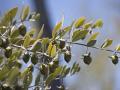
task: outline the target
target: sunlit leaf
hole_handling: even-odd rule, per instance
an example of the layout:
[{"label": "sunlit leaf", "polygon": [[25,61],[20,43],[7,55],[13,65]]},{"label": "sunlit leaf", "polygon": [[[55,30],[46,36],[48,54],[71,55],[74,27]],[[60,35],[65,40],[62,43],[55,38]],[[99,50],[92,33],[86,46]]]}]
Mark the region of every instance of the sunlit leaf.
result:
[{"label": "sunlit leaf", "polygon": [[10,85],[11,85],[15,82],[16,78],[19,74],[20,73],[18,68],[17,67],[13,67],[10,71],[8,75],[8,77],[6,81],[7,84]]},{"label": "sunlit leaf", "polygon": [[36,40],[32,46],[31,49],[31,51],[35,52],[40,50],[42,45],[41,46],[41,41],[40,40]]},{"label": "sunlit leaf", "polygon": [[1,71],[0,69],[0,80],[6,79],[5,78],[9,71],[9,69],[5,64],[3,68],[2,69]]},{"label": "sunlit leaf", "polygon": [[55,72],[50,74],[47,78],[45,82],[46,85],[49,85],[51,82],[53,80],[61,73],[62,69],[62,67],[57,67],[59,68],[56,68]]},{"label": "sunlit leaf", "polygon": [[101,28],[103,25],[103,23],[101,19],[98,19],[95,23],[92,28]]},{"label": "sunlit leaf", "polygon": [[63,19],[59,22],[58,22],[52,31],[52,37],[55,38],[58,31],[61,29],[63,22],[64,19]]},{"label": "sunlit leaf", "polygon": [[30,35],[27,34],[25,37],[23,45],[24,47],[28,47],[30,43],[31,39]]},{"label": "sunlit leaf", "polygon": [[26,7],[23,7],[21,15],[21,20],[24,21],[27,17],[29,13],[29,10],[30,12],[29,6],[24,6]]},{"label": "sunlit leaf", "polygon": [[51,52],[51,57],[54,57],[55,56],[57,51],[56,50],[56,45],[53,45]]},{"label": "sunlit leaf", "polygon": [[13,38],[17,38],[15,37],[19,36],[19,31],[16,29],[12,31],[10,37]]},{"label": "sunlit leaf", "polygon": [[110,46],[112,44],[113,40],[109,39],[108,39],[102,44],[101,48],[105,48]]},{"label": "sunlit leaf", "polygon": [[40,39],[42,37],[44,28],[44,26],[43,24],[38,34],[37,39]]},{"label": "sunlit leaf", "polygon": [[75,27],[78,28],[83,25],[85,21],[85,17],[82,17],[78,19],[75,23]]},{"label": "sunlit leaf", "polygon": [[76,30],[78,31],[74,31],[72,37],[72,42],[78,41],[79,40],[83,38],[87,35],[88,31],[89,30]]},{"label": "sunlit leaf", "polygon": [[120,51],[120,45],[116,45],[118,46],[114,49],[117,51]]}]

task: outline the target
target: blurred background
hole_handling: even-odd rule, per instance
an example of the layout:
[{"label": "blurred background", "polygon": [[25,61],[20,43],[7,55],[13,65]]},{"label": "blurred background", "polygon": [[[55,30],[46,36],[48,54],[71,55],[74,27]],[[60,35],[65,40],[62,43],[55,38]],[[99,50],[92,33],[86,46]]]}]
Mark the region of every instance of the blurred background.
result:
[{"label": "blurred background", "polygon": [[[72,21],[82,16],[86,17],[88,21],[93,20],[102,19],[104,23],[104,25],[100,32],[101,32],[101,35],[99,36],[97,46],[100,46],[104,39],[109,38],[113,39],[114,40],[114,44],[110,47],[110,49],[114,49],[116,45],[120,42],[120,0],[8,0],[0,0],[0,16],[4,15],[5,12],[11,8],[17,6],[21,9],[24,5],[29,5],[32,10],[30,11],[36,11],[41,13],[41,21],[36,26],[40,27],[41,23],[46,25],[45,26],[45,35],[51,37],[51,31],[54,26],[61,18],[64,14],[65,19],[64,24],[64,26],[71,24]],[[73,46],[72,49],[74,55],[72,56],[73,61],[77,60],[78,63],[79,61],[81,66],[81,70],[78,74],[71,77],[65,78],[65,84],[67,88],[68,86],[68,90],[120,90],[120,84],[119,86],[120,80],[120,63],[115,66],[108,57],[108,56],[113,54],[108,52],[91,49],[88,50],[91,51],[93,59],[93,63],[88,66],[85,65],[81,59],[81,55],[85,53],[86,48],[84,48],[80,46]],[[71,64],[73,63],[72,61]]]}]

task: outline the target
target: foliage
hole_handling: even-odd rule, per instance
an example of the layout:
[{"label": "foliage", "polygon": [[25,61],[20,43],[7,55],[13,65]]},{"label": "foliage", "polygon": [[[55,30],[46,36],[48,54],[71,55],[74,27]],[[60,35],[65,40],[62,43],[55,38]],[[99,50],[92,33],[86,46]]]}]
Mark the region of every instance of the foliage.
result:
[{"label": "foliage", "polygon": [[[71,25],[64,27],[62,26],[64,21],[63,22],[64,19],[57,23],[52,32],[52,38],[44,37],[42,37],[42,36],[44,32],[44,25],[42,26],[38,36],[34,37],[35,32],[35,28],[28,31],[28,29],[25,22],[31,22],[36,21],[40,19],[40,14],[38,13],[30,13],[30,10],[28,6],[25,7],[23,7],[20,17],[20,20],[17,20],[16,15],[17,17],[18,8],[16,7],[12,9],[7,12],[6,13],[0,21],[0,48],[1,52],[0,57],[0,80],[1,90],[27,90],[30,88],[34,88],[34,90],[40,90],[37,88],[42,88],[48,90],[50,90],[52,81],[56,79],[62,79],[70,75],[74,75],[80,71],[80,67],[78,62],[74,62],[69,68],[66,63],[66,65],[60,65],[60,63],[59,56],[64,55],[64,58],[65,62],[69,64],[71,60],[72,56],[71,48],[71,44],[77,45],[84,46],[88,48],[93,48],[107,51],[115,53],[110,57],[111,59],[113,64],[117,64],[118,62],[118,58],[117,53],[120,53],[120,46],[118,45],[115,50],[112,50],[104,49],[112,45],[113,40],[109,39],[107,39],[102,43],[100,48],[95,46],[97,39],[96,39],[99,34],[100,33],[93,30],[100,28],[101,28],[103,24],[101,19],[98,20],[94,23],[87,22],[85,17],[82,17],[74,21]],[[86,65],[89,65],[92,61],[91,53],[89,52],[88,52],[81,56],[83,56],[83,60]],[[34,74],[33,72],[35,68],[37,68],[39,72],[39,73],[36,78],[34,86],[30,86],[33,79]],[[62,85],[58,87],[59,90],[63,90],[66,88]],[[26,64],[26,66],[29,62],[31,64],[23,69],[22,70],[23,64]],[[83,44],[85,43],[78,43],[78,41],[83,41],[87,43]],[[70,38],[68,39],[65,38],[66,35],[69,35]]]}]

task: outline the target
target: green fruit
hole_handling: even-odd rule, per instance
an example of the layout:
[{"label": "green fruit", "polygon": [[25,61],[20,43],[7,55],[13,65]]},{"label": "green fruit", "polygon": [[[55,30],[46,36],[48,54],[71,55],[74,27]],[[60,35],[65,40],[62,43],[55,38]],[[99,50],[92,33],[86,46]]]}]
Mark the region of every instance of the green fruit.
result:
[{"label": "green fruit", "polygon": [[112,57],[111,55],[112,63],[116,65],[117,64],[119,60],[118,61],[118,56],[117,55],[113,55]]},{"label": "green fruit", "polygon": [[65,46],[65,40],[60,40],[60,44],[59,45],[60,49],[63,49]]},{"label": "green fruit", "polygon": [[43,63],[40,67],[40,70],[41,74],[46,75],[48,74],[48,65],[44,64]]},{"label": "green fruit", "polygon": [[58,90],[65,90],[65,87],[63,85],[59,85],[61,86],[58,86]]},{"label": "green fruit", "polygon": [[5,51],[4,54],[5,52],[5,57],[8,58],[12,55],[12,48],[8,46],[5,50]]},{"label": "green fruit", "polygon": [[70,62],[71,58],[71,52],[70,51],[66,51],[64,54],[64,59],[68,64]]},{"label": "green fruit", "polygon": [[23,56],[23,60],[26,64],[29,60],[30,58],[30,56],[28,52],[25,52]]},{"label": "green fruit", "polygon": [[26,26],[22,24],[18,29],[20,34],[20,35],[25,36],[25,35],[27,31],[27,30]]},{"label": "green fruit", "polygon": [[0,46],[3,48],[5,48],[9,45],[9,41],[8,38],[4,39],[6,38],[2,38],[1,42],[2,40],[2,42]]},{"label": "green fruit", "polygon": [[28,66],[29,70],[29,71],[33,72],[34,68],[32,64]]},{"label": "green fruit", "polygon": [[31,58],[32,65],[33,63],[34,65],[38,63],[38,59],[37,55],[33,54]]},{"label": "green fruit", "polygon": [[84,58],[83,59],[84,63],[88,65],[92,62],[92,59],[89,52],[88,54],[84,54],[83,56]]}]

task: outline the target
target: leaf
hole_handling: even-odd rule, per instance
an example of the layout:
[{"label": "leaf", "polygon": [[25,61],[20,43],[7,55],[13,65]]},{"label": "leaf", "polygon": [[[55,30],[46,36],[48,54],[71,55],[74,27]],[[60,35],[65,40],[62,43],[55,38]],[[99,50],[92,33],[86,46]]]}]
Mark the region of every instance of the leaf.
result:
[{"label": "leaf", "polygon": [[0,65],[3,61],[3,56],[0,56]]},{"label": "leaf", "polygon": [[0,80],[6,79],[5,78],[9,71],[8,67],[5,65],[4,65],[2,69],[1,71],[0,69]]},{"label": "leaf", "polygon": [[56,45],[53,45],[51,52],[51,57],[54,57],[55,56],[57,51],[56,50]]},{"label": "leaf", "polygon": [[38,34],[37,39],[40,39],[42,37],[44,28],[44,25],[42,25],[40,32]]},{"label": "leaf", "polygon": [[25,77],[23,81],[24,85],[24,88],[25,90],[28,89],[29,86],[32,82],[32,77],[33,79],[32,72],[29,72]]},{"label": "leaf", "polygon": [[32,46],[31,49],[31,51],[35,52],[40,50],[42,45],[41,46],[41,41],[40,40],[36,40]]},{"label": "leaf", "polygon": [[99,32],[95,32],[97,33],[92,34],[90,38],[88,39],[88,43],[93,40],[97,40],[96,39],[99,34]]},{"label": "leaf", "polygon": [[29,46],[31,39],[30,35],[26,34],[28,35],[25,35],[25,37],[23,45],[25,48]]},{"label": "leaf", "polygon": [[75,23],[75,28],[78,28],[83,25],[85,21],[85,17],[82,17],[78,19]]},{"label": "leaf", "polygon": [[103,23],[101,19],[98,19],[95,23],[92,28],[101,28],[103,25]]},{"label": "leaf", "polygon": [[61,21],[57,23],[52,32],[52,37],[55,38],[58,31],[61,29],[63,22],[64,19],[61,20]]},{"label": "leaf", "polygon": [[114,40],[108,39],[102,44],[101,48],[105,48],[111,45],[113,41]]},{"label": "leaf", "polygon": [[118,46],[114,49],[117,51],[120,51],[120,45],[116,45]]},{"label": "leaf", "polygon": [[47,78],[45,82],[46,85],[49,85],[51,82],[53,80],[61,73],[62,69],[62,67],[57,67],[59,68],[56,68],[55,72],[50,74]]},{"label": "leaf", "polygon": [[16,29],[12,31],[10,37],[13,38],[17,38],[15,37],[19,36],[19,30]]},{"label": "leaf", "polygon": [[72,37],[72,42],[78,41],[79,40],[83,38],[87,35],[88,31],[89,30],[76,30],[78,31],[74,31]]},{"label": "leaf", "polygon": [[88,23],[84,24],[84,29],[88,29],[93,25],[91,23]]},{"label": "leaf", "polygon": [[49,45],[47,51],[48,55],[51,56],[51,51],[53,46],[52,43],[49,43]]},{"label": "leaf", "polygon": [[88,45],[86,46],[90,47],[94,46],[96,44],[97,40],[92,40],[86,44]]},{"label": "leaf", "polygon": [[12,21],[16,15],[18,10],[18,7],[16,7],[11,9],[4,15],[3,19],[2,19],[0,24],[4,25],[2,26],[7,26],[8,24],[12,22]]},{"label": "leaf", "polygon": [[29,6],[25,6],[25,8],[24,6],[21,14],[21,20],[24,21],[27,17],[29,13],[30,10]]},{"label": "leaf", "polygon": [[20,73],[18,68],[17,67],[13,67],[10,71],[7,78],[7,81],[6,81],[8,85],[11,85],[15,82],[16,78],[19,74]]},{"label": "leaf", "polygon": [[92,47],[90,46],[94,46],[97,40],[96,39],[99,33],[100,32],[95,32],[97,33],[92,34],[90,38],[88,39],[87,46]]}]

